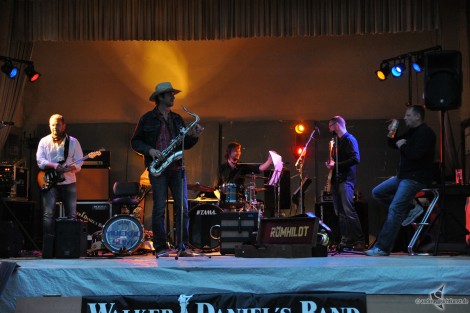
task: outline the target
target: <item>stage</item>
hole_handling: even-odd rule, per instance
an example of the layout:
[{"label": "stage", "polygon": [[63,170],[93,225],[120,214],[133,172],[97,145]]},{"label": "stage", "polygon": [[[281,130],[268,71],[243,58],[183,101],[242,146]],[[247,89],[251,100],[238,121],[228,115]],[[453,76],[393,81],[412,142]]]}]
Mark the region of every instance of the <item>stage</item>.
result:
[{"label": "stage", "polygon": [[[181,257],[177,260],[173,257],[162,257],[157,259],[152,254],[117,257],[85,257],[74,259],[11,258],[2,260],[1,276],[5,287],[0,298],[0,313],[25,312],[80,312],[81,295],[163,295],[229,293],[251,293],[260,294],[275,293],[328,291],[349,292],[363,292],[367,294],[368,312],[431,312],[438,309],[432,304],[418,304],[419,299],[426,299],[444,285],[440,295],[442,299],[459,299],[467,304],[445,304],[445,312],[470,312],[470,256],[409,256],[405,254],[393,254],[388,257],[368,257],[363,255],[344,253],[322,257],[298,258],[242,258],[213,252],[211,256]],[[5,272],[17,265],[7,280]]]}]

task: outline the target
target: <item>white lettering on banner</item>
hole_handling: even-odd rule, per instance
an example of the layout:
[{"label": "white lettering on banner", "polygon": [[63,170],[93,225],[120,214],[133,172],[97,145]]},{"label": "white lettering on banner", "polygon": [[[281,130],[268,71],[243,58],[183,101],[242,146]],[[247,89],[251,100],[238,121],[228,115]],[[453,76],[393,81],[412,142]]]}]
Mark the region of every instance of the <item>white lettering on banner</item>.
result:
[{"label": "white lettering on banner", "polygon": [[[196,303],[197,309],[197,313],[253,313],[268,313],[270,312],[270,308],[242,308],[232,309],[228,308],[224,310],[225,309],[217,309],[209,303]],[[274,308],[271,313],[291,313],[291,309],[289,308]]]},{"label": "white lettering on banner", "polygon": [[[121,310],[113,309],[115,303],[88,303],[89,312],[92,313],[146,313],[172,313],[174,312],[170,309],[127,309]],[[110,305],[109,310],[107,308],[108,305]],[[99,310],[97,310],[97,305],[99,308]]]},{"label": "white lettering on banner", "polygon": [[[189,313],[292,313],[293,308],[287,307],[264,307],[242,308],[221,308],[206,302],[195,302],[196,308],[196,312],[190,310]],[[112,303],[87,303],[89,313],[173,313],[173,309],[139,308],[115,309],[115,302]],[[308,300],[310,301],[299,301],[301,308],[300,313],[360,313],[360,310],[354,307],[333,307],[329,306],[325,307],[319,307],[315,301]],[[189,296],[181,295],[178,299],[180,306],[180,313],[188,313],[187,307],[190,299],[193,295]]]},{"label": "white lettering on banner", "polygon": [[[329,310],[325,310],[325,308],[321,308],[320,313],[325,313],[329,312],[330,313],[360,313],[360,311],[354,307],[338,308],[331,307],[327,309]],[[317,304],[313,301],[300,301],[302,309],[301,312],[304,313],[317,313]]]},{"label": "white lettering on banner", "polygon": [[272,238],[289,237],[287,238],[298,237],[306,237],[308,233],[308,228],[309,230],[310,226],[298,226],[300,227],[293,226],[287,227],[277,226],[271,228],[270,237]]}]

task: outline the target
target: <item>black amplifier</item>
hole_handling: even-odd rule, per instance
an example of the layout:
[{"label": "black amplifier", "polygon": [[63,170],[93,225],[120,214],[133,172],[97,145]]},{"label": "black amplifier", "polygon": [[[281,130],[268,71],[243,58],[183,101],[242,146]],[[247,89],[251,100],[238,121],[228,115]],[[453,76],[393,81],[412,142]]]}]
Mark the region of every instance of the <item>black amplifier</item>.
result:
[{"label": "black amplifier", "polygon": [[112,203],[108,201],[95,201],[97,202],[77,201],[77,217],[81,220],[88,223],[88,233],[93,234],[94,232],[102,230],[107,221],[112,217]]},{"label": "black amplifier", "polygon": [[220,252],[222,255],[227,254],[235,254],[235,247],[244,244],[254,243],[256,240],[256,236],[258,216],[258,212],[226,212],[220,214]]},{"label": "black amplifier", "polygon": [[[101,150],[100,155],[96,156],[93,158],[89,158],[83,161],[82,169],[83,168],[110,168],[110,151],[102,151]],[[84,150],[83,152],[85,156],[86,155],[95,151],[88,150]]]}]

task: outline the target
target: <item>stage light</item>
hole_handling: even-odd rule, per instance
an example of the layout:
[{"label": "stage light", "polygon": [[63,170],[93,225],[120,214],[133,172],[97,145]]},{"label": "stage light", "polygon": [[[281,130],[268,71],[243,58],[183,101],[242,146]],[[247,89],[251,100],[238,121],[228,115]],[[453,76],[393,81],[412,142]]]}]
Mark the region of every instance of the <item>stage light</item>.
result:
[{"label": "stage light", "polygon": [[[301,156],[299,155],[301,155],[304,148],[303,146],[296,146],[295,149],[294,153],[297,158]],[[305,157],[306,153],[306,151],[303,152],[303,157]]]},{"label": "stage light", "polygon": [[30,82],[34,82],[38,80],[41,75],[41,74],[35,71],[33,63],[29,63],[25,69],[24,71],[28,78]]},{"label": "stage light", "polygon": [[398,77],[402,76],[406,68],[405,64],[403,62],[399,62],[401,63],[396,64],[392,67],[391,72],[394,77]]},{"label": "stage light", "polygon": [[1,71],[7,75],[8,75],[9,78],[12,79],[16,77],[18,73],[18,68],[14,66],[10,60],[6,60],[2,67],[1,66]]},{"label": "stage light", "polygon": [[385,81],[390,73],[390,67],[388,63],[383,63],[382,65],[381,63],[380,69],[375,72],[377,77],[380,81]]},{"label": "stage light", "polygon": [[414,61],[412,61],[412,68],[413,68],[415,72],[419,73],[423,71],[424,61],[424,56],[422,55],[420,55],[415,57]]},{"label": "stage light", "polygon": [[303,123],[299,123],[295,125],[295,132],[298,134],[303,134],[306,128],[304,124]]}]

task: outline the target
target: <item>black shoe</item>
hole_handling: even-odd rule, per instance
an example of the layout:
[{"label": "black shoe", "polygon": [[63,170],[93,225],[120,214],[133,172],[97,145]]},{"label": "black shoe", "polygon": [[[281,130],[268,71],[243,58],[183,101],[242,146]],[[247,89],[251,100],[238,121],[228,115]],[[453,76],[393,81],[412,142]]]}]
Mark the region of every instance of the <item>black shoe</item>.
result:
[{"label": "black shoe", "polygon": [[159,245],[161,246],[156,246],[155,249],[155,253],[158,257],[158,255],[166,252],[167,250],[167,246],[165,245]]},{"label": "black shoe", "polygon": [[359,241],[354,244],[353,249],[357,251],[366,251],[367,249],[367,247],[364,242],[360,241]]}]

